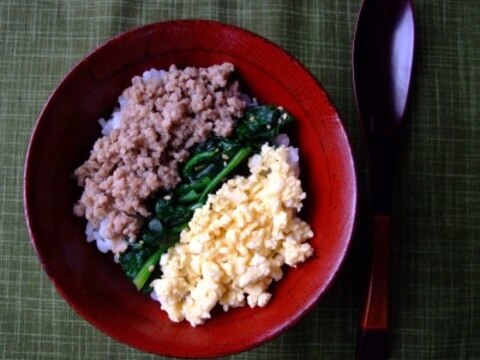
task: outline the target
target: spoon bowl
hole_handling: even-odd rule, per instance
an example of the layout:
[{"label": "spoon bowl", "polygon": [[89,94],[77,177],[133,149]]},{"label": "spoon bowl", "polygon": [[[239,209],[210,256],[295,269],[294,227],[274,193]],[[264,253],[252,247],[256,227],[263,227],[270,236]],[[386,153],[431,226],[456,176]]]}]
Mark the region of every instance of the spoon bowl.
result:
[{"label": "spoon bowl", "polygon": [[396,136],[405,113],[412,71],[415,32],[412,0],[365,0],[361,8],[356,27],[353,52],[353,65],[354,89],[356,96],[357,108],[367,136],[379,135],[383,138]]}]

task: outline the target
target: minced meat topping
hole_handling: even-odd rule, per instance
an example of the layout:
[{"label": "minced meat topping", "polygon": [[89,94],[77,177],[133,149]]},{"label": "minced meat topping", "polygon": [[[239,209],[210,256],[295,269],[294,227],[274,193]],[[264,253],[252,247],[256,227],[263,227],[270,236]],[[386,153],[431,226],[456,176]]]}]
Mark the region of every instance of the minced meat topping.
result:
[{"label": "minced meat topping", "polygon": [[113,241],[135,238],[142,223],[142,218],[149,215],[145,204],[146,200],[161,188],[168,189],[173,188],[179,182],[178,165],[188,157],[188,149],[195,144],[203,141],[212,134],[225,137],[231,133],[234,125],[234,118],[242,115],[245,105],[238,87],[238,82],[231,80],[234,67],[230,62],[205,68],[188,67],[181,71],[173,65],[166,71],[151,70],[132,79],[132,85],[123,92],[119,99],[120,108],[116,110],[108,122],[101,120],[104,136],[98,139],[94,145],[88,160],[75,171],[74,175],[79,185],[84,187],[84,191],[73,212],[79,216],[84,216],[98,230],[102,221],[106,221],[105,236]]}]

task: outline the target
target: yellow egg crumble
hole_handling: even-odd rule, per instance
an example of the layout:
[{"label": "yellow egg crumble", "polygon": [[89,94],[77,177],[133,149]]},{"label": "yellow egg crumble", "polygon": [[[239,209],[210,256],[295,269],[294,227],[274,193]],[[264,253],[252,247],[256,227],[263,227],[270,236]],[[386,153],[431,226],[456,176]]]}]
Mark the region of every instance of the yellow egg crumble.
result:
[{"label": "yellow egg crumble", "polygon": [[306,241],[314,235],[308,224],[296,216],[305,197],[298,175],[298,166],[294,148],[282,146],[275,148],[264,144],[259,155],[255,155],[248,161],[251,175],[247,177],[237,176],[228,181],[214,194],[209,196],[207,203],[201,208],[196,210],[188,228],[181,233],[180,241],[159,260],[163,276],[151,283],[162,307],[172,321],[179,322],[185,319],[194,327],[210,318],[210,311],[219,303],[226,312],[231,307],[243,306],[247,303],[250,307],[265,306],[271,298],[268,288],[272,280],[279,281],[283,275],[281,267],[285,264],[294,267],[312,255],[313,249]]}]

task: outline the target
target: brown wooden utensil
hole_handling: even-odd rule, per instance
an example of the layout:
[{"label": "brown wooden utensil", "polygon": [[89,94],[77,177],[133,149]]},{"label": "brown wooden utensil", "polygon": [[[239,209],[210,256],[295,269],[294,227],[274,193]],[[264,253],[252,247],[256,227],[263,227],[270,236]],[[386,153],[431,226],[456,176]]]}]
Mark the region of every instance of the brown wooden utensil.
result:
[{"label": "brown wooden utensil", "polygon": [[415,33],[413,5],[411,0],[364,0],[358,16],[354,39],[352,59],[354,89],[358,113],[367,144],[370,163],[372,210],[373,217],[371,270],[364,310],[360,325],[357,352],[357,359],[387,359],[390,351],[389,304],[389,261],[393,191],[394,185],[394,170],[398,148],[399,137],[402,127],[411,80],[414,51]]}]

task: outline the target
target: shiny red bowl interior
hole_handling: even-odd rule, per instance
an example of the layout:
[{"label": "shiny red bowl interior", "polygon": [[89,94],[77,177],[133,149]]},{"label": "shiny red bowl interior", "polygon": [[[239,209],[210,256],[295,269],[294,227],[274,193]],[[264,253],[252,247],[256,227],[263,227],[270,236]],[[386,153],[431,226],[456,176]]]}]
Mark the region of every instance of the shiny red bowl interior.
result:
[{"label": "shiny red bowl interior", "polygon": [[[243,29],[211,21],[184,20],[152,24],[117,36],[95,50],[78,64],[57,87],[49,99],[39,117],[31,139],[26,161],[24,190],[25,212],[31,238],[43,267],[59,292],[80,315],[113,338],[142,350],[163,355],[183,357],[207,357],[225,355],[245,350],[269,340],[293,324],[313,306],[331,282],[345,255],[352,231],[356,204],[356,182],[350,147],[339,117],[323,89],[316,80],[302,65],[273,43]],[[85,222],[73,215],[72,208],[81,193],[71,176],[75,168],[85,161],[94,142],[101,135],[97,119],[110,115],[123,89],[129,86],[131,78],[149,68],[166,68],[173,63],[179,66],[207,66],[225,61],[232,62],[245,89],[261,102],[281,105],[293,114],[298,121],[294,138],[300,149],[303,184],[307,197],[302,215],[313,227],[315,235],[311,242],[315,250],[315,256],[297,268],[286,270],[284,278],[273,286],[273,298],[267,307],[234,309],[227,313],[215,311],[213,318],[204,325],[193,329],[188,323],[172,323],[154,300],[138,292],[113,261],[111,254],[101,254],[94,245],[86,242],[84,232]]]}]

